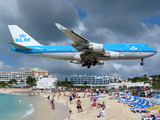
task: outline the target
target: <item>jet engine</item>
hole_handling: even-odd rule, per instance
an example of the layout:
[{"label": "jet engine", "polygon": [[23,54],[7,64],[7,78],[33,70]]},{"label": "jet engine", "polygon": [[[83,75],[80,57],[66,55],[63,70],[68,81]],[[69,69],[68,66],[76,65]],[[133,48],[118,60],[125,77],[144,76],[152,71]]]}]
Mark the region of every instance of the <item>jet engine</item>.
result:
[{"label": "jet engine", "polygon": [[103,65],[104,63],[104,61],[98,61],[96,65]]},{"label": "jet engine", "polygon": [[77,64],[82,64],[82,61],[81,61],[74,60],[69,62]]},{"label": "jet engine", "polygon": [[104,50],[104,45],[102,44],[93,44],[87,48],[90,48],[88,49],[93,51],[96,52],[103,52]]},{"label": "jet engine", "polygon": [[110,52],[103,55],[106,57],[116,59],[120,57],[120,56],[119,52]]}]

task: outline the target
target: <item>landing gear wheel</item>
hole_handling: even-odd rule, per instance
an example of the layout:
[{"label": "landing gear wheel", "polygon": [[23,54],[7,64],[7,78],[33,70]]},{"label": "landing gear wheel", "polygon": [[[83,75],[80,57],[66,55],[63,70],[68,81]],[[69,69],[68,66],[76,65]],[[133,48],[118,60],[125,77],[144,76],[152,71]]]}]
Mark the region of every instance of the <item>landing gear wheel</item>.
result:
[{"label": "landing gear wheel", "polygon": [[141,62],[143,63],[139,63],[142,65],[144,65],[144,62]]},{"label": "landing gear wheel", "polygon": [[89,66],[86,67],[89,68],[90,68],[90,64]]},{"label": "landing gear wheel", "polygon": [[143,61],[139,64],[144,65],[143,59],[140,60]]}]

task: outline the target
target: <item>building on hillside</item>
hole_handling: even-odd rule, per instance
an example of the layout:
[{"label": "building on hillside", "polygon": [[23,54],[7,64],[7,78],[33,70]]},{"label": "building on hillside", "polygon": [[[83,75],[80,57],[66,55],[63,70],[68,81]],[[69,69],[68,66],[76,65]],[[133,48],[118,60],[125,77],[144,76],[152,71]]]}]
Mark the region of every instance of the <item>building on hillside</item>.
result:
[{"label": "building on hillside", "polygon": [[46,76],[48,76],[48,71],[44,69],[34,68],[32,69],[33,75],[33,77]]},{"label": "building on hillside", "polygon": [[43,89],[47,89],[45,88],[49,89],[54,88],[55,89],[56,88],[57,78],[56,76],[50,76],[52,75],[48,76],[42,76],[38,77],[37,84],[36,88]]},{"label": "building on hillside", "polygon": [[85,81],[90,84],[99,85],[106,84],[104,85],[111,83],[111,82],[115,82],[115,78],[110,76],[103,76],[89,75],[83,74],[85,75],[70,75],[69,80],[74,82],[74,84],[84,84]]},{"label": "building on hillside", "polygon": [[32,71],[32,69],[29,69],[27,68],[23,71],[14,70],[13,72],[7,72],[3,71],[1,74],[1,77],[7,77],[11,78],[16,77],[26,77],[31,76],[32,77],[33,76]]},{"label": "building on hillside", "polygon": [[17,84],[21,84],[25,85],[26,81],[26,78],[30,76],[36,79],[37,80],[39,76],[47,75],[49,74],[47,70],[37,68],[29,69],[27,68],[23,71],[14,70],[13,72],[7,72],[5,71],[1,72],[1,74],[0,81],[4,81],[7,82],[11,80],[11,79],[15,79],[17,80]]}]

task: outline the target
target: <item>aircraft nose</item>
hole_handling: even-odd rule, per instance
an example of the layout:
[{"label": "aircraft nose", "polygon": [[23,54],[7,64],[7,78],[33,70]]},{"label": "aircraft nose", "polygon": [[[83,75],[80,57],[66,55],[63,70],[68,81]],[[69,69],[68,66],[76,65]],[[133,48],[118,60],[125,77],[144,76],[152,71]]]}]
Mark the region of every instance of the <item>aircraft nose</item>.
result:
[{"label": "aircraft nose", "polygon": [[157,54],[157,51],[155,50],[150,54],[154,55]]}]

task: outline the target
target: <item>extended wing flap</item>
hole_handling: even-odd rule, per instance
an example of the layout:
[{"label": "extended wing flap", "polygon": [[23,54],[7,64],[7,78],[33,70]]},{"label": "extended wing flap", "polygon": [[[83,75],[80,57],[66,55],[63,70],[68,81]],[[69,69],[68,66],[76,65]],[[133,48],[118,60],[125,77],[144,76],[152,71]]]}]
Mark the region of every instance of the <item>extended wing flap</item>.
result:
[{"label": "extended wing flap", "polygon": [[77,34],[71,30],[66,28],[58,23],[55,23],[55,24],[57,27],[59,29],[65,34],[73,41],[76,43],[89,43],[89,41],[81,36]]},{"label": "extended wing flap", "polygon": [[16,48],[16,49],[25,50],[33,50],[33,49],[20,45],[13,42],[8,41],[7,43]]}]

